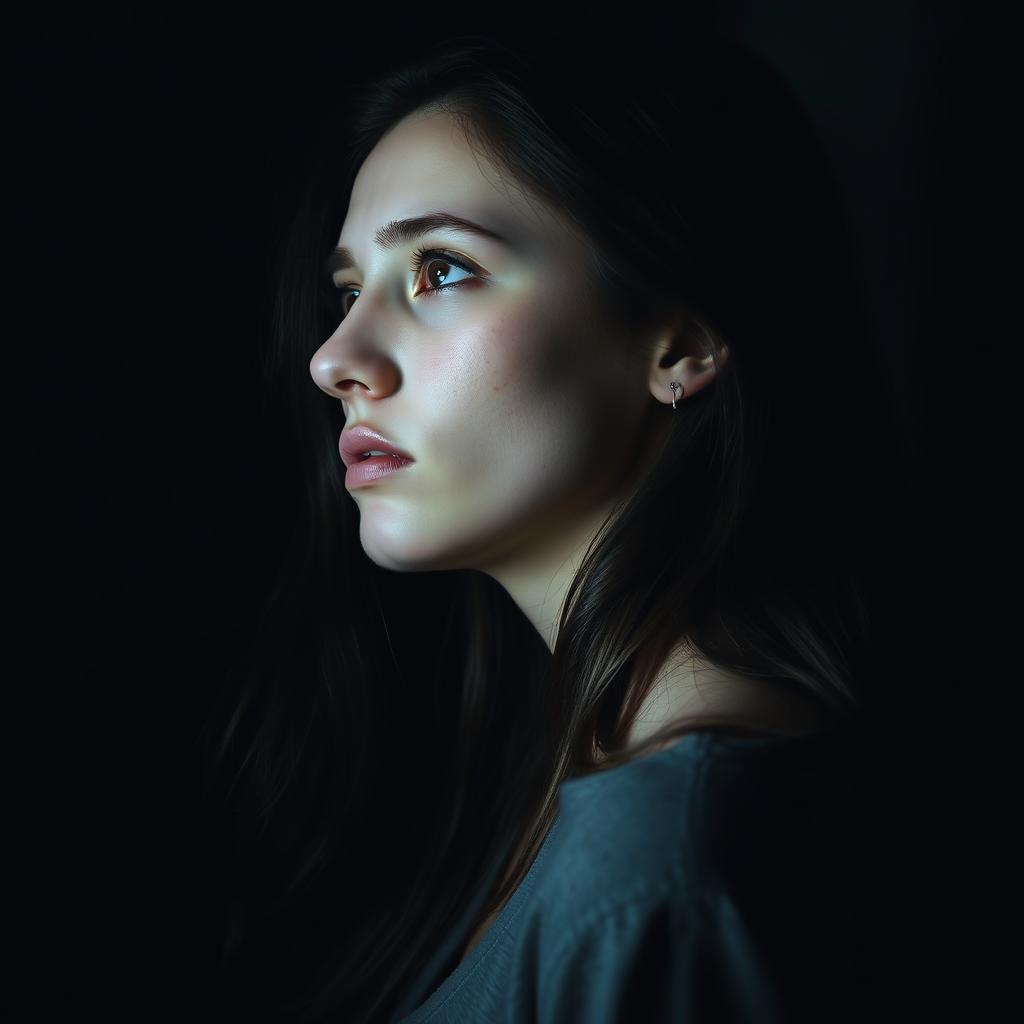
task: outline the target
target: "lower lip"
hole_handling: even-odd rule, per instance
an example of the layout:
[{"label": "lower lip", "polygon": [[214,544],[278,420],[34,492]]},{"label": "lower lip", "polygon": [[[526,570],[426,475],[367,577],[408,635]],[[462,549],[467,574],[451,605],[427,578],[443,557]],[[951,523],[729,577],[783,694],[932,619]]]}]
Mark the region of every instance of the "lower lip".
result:
[{"label": "lower lip", "polygon": [[405,466],[412,464],[413,460],[393,455],[371,457],[348,466],[345,478],[345,484],[346,488],[358,487],[373,483],[394,473]]}]

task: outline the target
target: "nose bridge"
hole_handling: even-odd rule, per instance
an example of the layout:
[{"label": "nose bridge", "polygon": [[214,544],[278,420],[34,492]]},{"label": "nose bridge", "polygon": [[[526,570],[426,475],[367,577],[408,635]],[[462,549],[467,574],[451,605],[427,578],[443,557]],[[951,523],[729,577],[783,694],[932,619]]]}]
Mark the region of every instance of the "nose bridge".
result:
[{"label": "nose bridge", "polygon": [[334,396],[348,398],[356,384],[361,384],[366,390],[376,391],[382,388],[390,365],[388,346],[397,334],[385,325],[394,314],[389,309],[385,283],[381,288],[366,289],[360,285],[358,297],[352,303],[350,312],[339,322],[330,336],[315,352],[310,363],[310,372],[315,382],[321,389]]}]

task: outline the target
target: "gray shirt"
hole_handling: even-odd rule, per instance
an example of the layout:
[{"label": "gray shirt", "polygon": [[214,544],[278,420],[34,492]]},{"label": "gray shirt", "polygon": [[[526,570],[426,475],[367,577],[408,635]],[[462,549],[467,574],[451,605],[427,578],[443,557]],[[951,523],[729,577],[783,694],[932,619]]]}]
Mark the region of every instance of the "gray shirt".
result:
[{"label": "gray shirt", "polygon": [[849,845],[858,825],[861,734],[856,723],[846,723],[806,737],[739,738],[707,730],[688,734],[667,748],[607,772],[562,783],[558,816],[526,877],[467,958],[452,968],[481,912],[486,885],[397,1006],[389,1024],[487,1024],[583,1024],[768,1022],[855,1019],[863,979],[851,929],[853,857]]}]

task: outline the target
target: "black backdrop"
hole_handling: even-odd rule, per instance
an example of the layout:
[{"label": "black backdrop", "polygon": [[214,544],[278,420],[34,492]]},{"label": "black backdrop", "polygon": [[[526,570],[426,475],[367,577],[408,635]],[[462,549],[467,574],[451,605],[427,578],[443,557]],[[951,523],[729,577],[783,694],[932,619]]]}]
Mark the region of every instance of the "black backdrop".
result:
[{"label": "black backdrop", "polygon": [[[9,924],[19,955],[8,969],[29,1021],[92,1007],[108,1019],[201,1019],[217,903],[216,867],[194,809],[199,773],[191,745],[219,667],[268,589],[299,494],[281,411],[263,402],[258,359],[268,333],[271,263],[321,122],[345,87],[430,20],[447,17],[458,29],[515,18],[581,18],[580,14],[389,5],[386,11],[343,10],[189,17],[170,9],[6,14],[7,313],[8,592],[4,733],[9,819]],[[840,182],[882,350],[921,490],[919,546],[908,552],[922,583],[905,621],[909,659],[919,670],[892,702],[902,752],[878,826],[893,829],[892,918],[879,922],[879,936],[906,986],[893,1005],[983,1007],[1006,950],[984,946],[984,913],[1003,906],[992,872],[1002,855],[997,831],[1013,812],[993,785],[1012,764],[1012,746],[996,739],[996,725],[1010,720],[1012,590],[998,589],[1009,553],[998,531],[1018,463],[1004,451],[1000,385],[1011,379],[1014,284],[1000,241],[1013,235],[1011,194],[1021,180],[1014,158],[1020,118],[1010,76],[1020,57],[1019,31],[1004,11],[946,3],[734,2],[683,5],[779,66],[814,122]]]}]

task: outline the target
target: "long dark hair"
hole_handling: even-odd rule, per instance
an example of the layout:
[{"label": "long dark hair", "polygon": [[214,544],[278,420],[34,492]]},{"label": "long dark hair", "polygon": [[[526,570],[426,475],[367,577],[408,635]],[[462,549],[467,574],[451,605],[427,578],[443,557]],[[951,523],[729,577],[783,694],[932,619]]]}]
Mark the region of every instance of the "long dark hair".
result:
[{"label": "long dark hair", "polygon": [[[777,687],[803,688],[846,721],[878,706],[876,639],[903,501],[903,451],[831,173],[794,99],[769,65],[715,37],[644,41],[644,58],[620,72],[617,40],[550,33],[539,39],[461,35],[357,89],[331,125],[281,256],[268,379],[289,412],[306,489],[276,586],[228,679],[206,735],[208,805],[233,822],[237,880],[224,930],[224,960],[229,964],[302,905],[333,935],[281,1002],[302,1021],[344,1012],[348,1021],[381,1019],[469,902],[485,869],[526,837],[529,841],[486,904],[499,907],[525,873],[558,812],[558,786],[567,779],[615,767],[694,727],[689,722],[630,746],[625,737],[665,658],[680,642],[709,663]],[[678,405],[671,432],[639,486],[607,517],[569,588],[552,653],[501,586],[475,569],[404,575],[382,571],[360,549],[357,510],[345,489],[336,446],[344,412],[309,380],[310,358],[337,325],[324,301],[324,262],[339,236],[355,174],[377,140],[404,115],[432,105],[453,114],[473,144],[527,189],[569,215],[593,243],[592,282],[612,314],[640,327],[682,308],[714,358],[727,345],[715,383]],[[390,800],[388,764],[411,768],[429,754],[440,770],[405,779],[416,795],[389,834],[378,804]],[[444,611],[442,629],[417,633],[419,675],[431,674],[432,687],[405,685],[411,664],[394,644],[416,628],[408,606]],[[373,866],[388,879],[387,893],[365,894],[355,881]],[[395,715],[416,713],[418,731],[396,732]]]}]

